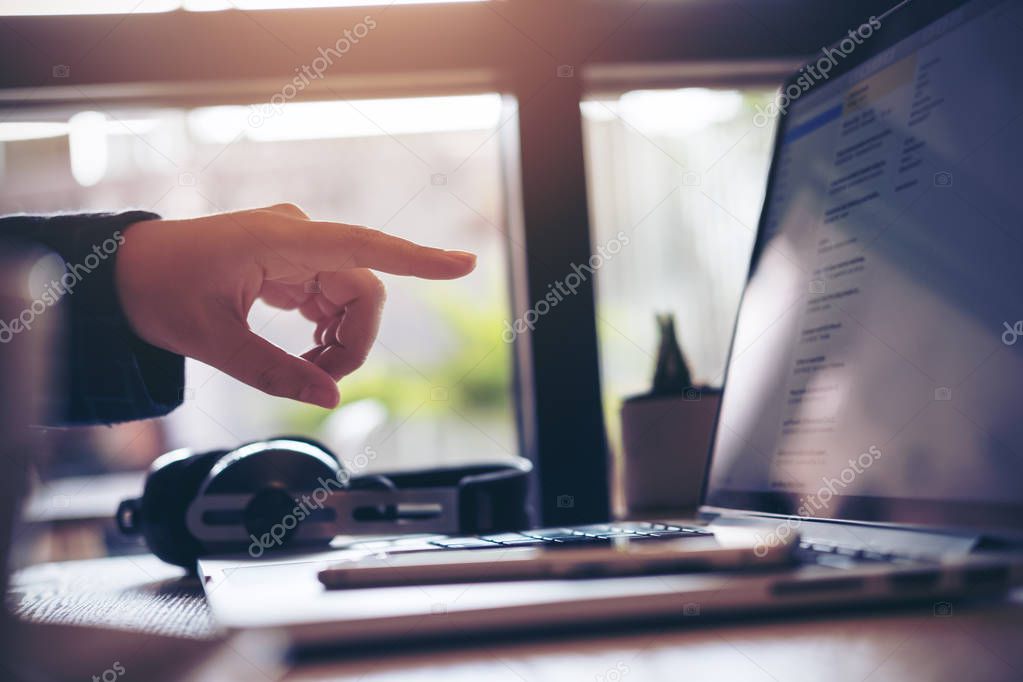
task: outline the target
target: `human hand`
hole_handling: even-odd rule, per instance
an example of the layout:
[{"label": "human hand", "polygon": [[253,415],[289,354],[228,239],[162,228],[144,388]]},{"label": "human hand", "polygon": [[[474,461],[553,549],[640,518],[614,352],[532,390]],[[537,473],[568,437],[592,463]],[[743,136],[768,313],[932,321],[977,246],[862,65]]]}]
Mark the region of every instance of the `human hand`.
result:
[{"label": "human hand", "polygon": [[[339,394],[336,382],[362,365],[376,336],[385,297],[384,285],[370,270],[437,280],[460,278],[475,269],[475,255],[426,247],[375,230],[338,223],[312,221],[297,206],[281,204],[262,209],[240,211],[184,220],[154,220],[135,223],[127,229],[116,259],[115,277],[122,306],[133,330],[148,343],[202,361],[264,392],[329,408],[338,405]],[[276,307],[296,310],[316,324],[313,348],[298,357],[290,354],[254,333],[247,325],[247,315],[257,297]]]}]

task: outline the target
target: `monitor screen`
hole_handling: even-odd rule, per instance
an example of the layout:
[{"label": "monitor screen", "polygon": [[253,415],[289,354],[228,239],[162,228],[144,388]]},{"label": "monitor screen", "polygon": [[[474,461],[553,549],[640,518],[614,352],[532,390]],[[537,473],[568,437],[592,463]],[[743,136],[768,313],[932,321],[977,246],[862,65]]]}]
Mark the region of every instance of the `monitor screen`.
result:
[{"label": "monitor screen", "polygon": [[705,493],[706,505],[804,516],[960,527],[1023,527],[1023,158],[1023,3],[987,0],[953,3],[915,1],[865,23],[786,82],[776,106],[781,115],[769,184],[747,286],[740,308]]}]

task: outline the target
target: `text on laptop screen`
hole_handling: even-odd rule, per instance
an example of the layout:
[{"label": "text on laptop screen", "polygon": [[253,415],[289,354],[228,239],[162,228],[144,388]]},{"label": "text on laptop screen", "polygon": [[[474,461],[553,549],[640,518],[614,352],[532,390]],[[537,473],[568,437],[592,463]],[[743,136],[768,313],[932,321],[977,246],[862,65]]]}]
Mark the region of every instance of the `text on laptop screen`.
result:
[{"label": "text on laptop screen", "polygon": [[[845,71],[828,79],[804,70],[779,101],[786,112],[780,131],[751,274],[738,319],[705,499],[708,505],[822,517],[958,525],[1018,525],[1023,523],[1023,218],[1023,53],[1020,49],[1023,3],[981,1],[893,35],[885,17],[871,20],[873,29],[820,54],[831,62],[849,60]],[[913,5],[891,14],[891,22],[908,19]]]}]

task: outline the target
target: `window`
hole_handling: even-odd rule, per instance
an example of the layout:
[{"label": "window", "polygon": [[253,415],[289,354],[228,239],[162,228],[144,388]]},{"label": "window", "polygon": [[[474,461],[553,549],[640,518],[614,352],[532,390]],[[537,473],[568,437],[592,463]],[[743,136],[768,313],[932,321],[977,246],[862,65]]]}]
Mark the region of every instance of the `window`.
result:
[{"label": "window", "polygon": [[754,123],[755,106],[769,102],[771,90],[688,89],[630,91],[616,97],[592,97],[582,102],[593,248],[620,249],[595,274],[603,398],[613,450],[619,441],[618,411],[622,398],[649,390],[657,351],[656,312],[674,312],[680,342],[696,382],[720,387],[735,316],[750,257],[768,170],[772,128]]},{"label": "window", "polygon": [[[750,86],[775,84],[796,66],[792,55],[809,54],[827,37],[859,23],[867,10],[821,3],[800,4],[800,20],[766,32],[761,21],[736,21],[734,9],[718,3],[380,2],[381,30],[336,65],[316,97],[419,97],[497,91],[516,112],[489,127],[436,127],[432,132],[368,126],[352,116],[315,139],[272,139],[284,135],[277,112],[258,131],[249,130],[198,178],[197,186],[223,208],[287,198],[301,202],[316,216],[386,225],[388,229],[438,243],[458,225],[477,225],[474,240],[494,239],[478,273],[460,289],[501,323],[527,313],[548,287],[621,230],[638,226],[637,239],[577,289],[581,294],[514,345],[516,378],[510,379],[508,346],[491,346],[454,390],[433,375],[443,363],[418,353],[441,347],[453,367],[456,340],[492,336],[499,328],[460,300],[429,303],[467,310],[459,332],[412,321],[436,317],[439,309],[425,307],[429,292],[438,290],[424,283],[394,282],[381,345],[359,375],[342,385],[345,400],[383,394],[393,419],[410,377],[430,388],[431,397],[411,418],[445,445],[423,444],[412,428],[400,429],[408,437],[406,461],[381,452],[382,464],[429,463],[442,446],[458,458],[479,459],[518,449],[535,463],[536,520],[548,525],[605,521],[608,513],[603,409],[615,414],[620,397],[646,389],[652,365],[654,309],[673,309],[697,379],[717,384],[760,202],[770,132],[752,125],[755,103],[768,94]],[[16,66],[0,74],[2,123],[41,123],[7,133],[3,208],[72,208],[85,195],[63,159],[69,158],[68,133],[54,132],[80,111],[43,110],[45,101],[80,108],[111,107],[113,101],[178,108],[76,119],[76,127],[106,126],[108,155],[103,172],[92,154],[77,154],[76,177],[88,185],[88,200],[104,207],[127,194],[110,183],[125,154],[139,171],[175,180],[179,174],[151,170],[161,163],[150,147],[176,143],[202,166],[230,141],[206,142],[210,131],[239,123],[214,123],[244,110],[209,108],[191,113],[179,107],[246,101],[238,95],[278,81],[337,40],[337,26],[353,27],[366,15],[363,0],[144,0],[128,17],[59,15],[126,10],[122,0],[18,0],[0,12],[55,16],[4,16],[7,62]],[[308,432],[337,426],[305,411],[279,423],[285,410],[256,411],[242,423],[209,424],[187,432],[191,444],[292,427]],[[434,163],[448,178],[432,183],[390,222],[384,205]],[[381,433],[379,403],[361,403],[340,429]],[[128,126],[149,114],[177,118],[114,150]],[[421,377],[388,352],[422,333],[427,341],[401,356],[432,365]],[[267,311],[255,311],[254,324],[268,323],[270,336],[293,348]],[[371,172],[346,177],[344,160],[372,158]],[[582,178],[580,125],[585,127],[589,196]],[[172,442],[185,442],[177,415],[164,423]],[[602,344],[603,398],[598,394],[596,325]],[[289,13],[248,11],[275,6],[319,6]],[[523,248],[506,249],[502,216]],[[521,430],[512,440],[510,383]],[[50,190],[47,169],[64,168],[66,177]],[[442,206],[445,186],[468,206]],[[183,199],[182,216],[211,209]],[[388,393],[359,382],[386,376]],[[596,280],[599,320],[591,315],[591,288]],[[515,311],[508,311],[506,278],[512,280]],[[679,84],[717,84],[703,89],[666,90]],[[204,368],[190,366],[190,388]],[[181,59],[181,38],[189,41],[188,59]],[[452,161],[447,172],[428,155]],[[500,173],[496,138],[506,153]],[[867,3],[880,14],[887,6],[880,0]],[[617,414],[606,421],[614,438]]]},{"label": "window", "polygon": [[[382,275],[390,293],[379,339],[364,367],[341,383],[342,407],[333,412],[263,395],[200,363],[188,361],[184,406],[162,421],[160,438],[144,423],[92,431],[106,443],[96,450],[121,451],[121,457],[144,467],[162,447],[212,448],[284,433],[316,436],[344,453],[372,448],[374,469],[505,458],[517,453],[510,389],[510,348],[502,339],[503,321],[509,318],[503,200],[497,137],[502,100],[495,95],[405,99],[290,103],[279,107],[221,107],[32,113],[35,119],[0,123],[1,174],[0,201],[4,213],[107,209],[128,206],[151,210],[171,219],[292,201],[316,218],[368,225],[423,243],[471,250],[479,254],[479,268],[467,278],[451,282],[428,282]],[[312,326],[295,313],[279,311],[257,303],[249,320],[253,328],[283,348],[299,353],[310,346]]]}]

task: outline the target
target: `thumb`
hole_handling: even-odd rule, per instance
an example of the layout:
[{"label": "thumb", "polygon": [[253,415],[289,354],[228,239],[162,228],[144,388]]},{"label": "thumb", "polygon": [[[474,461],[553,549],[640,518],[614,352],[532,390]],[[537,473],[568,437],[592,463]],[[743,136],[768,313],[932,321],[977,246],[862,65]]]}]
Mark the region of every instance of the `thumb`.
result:
[{"label": "thumb", "polygon": [[242,325],[230,325],[214,334],[219,351],[209,364],[237,379],[268,394],[292,399],[328,408],[334,408],[339,403],[339,391],[333,378],[325,371],[309,361],[292,355],[261,337]]}]

